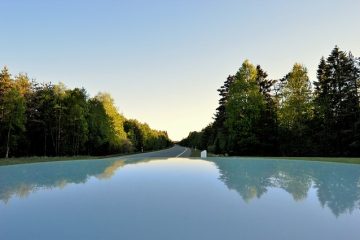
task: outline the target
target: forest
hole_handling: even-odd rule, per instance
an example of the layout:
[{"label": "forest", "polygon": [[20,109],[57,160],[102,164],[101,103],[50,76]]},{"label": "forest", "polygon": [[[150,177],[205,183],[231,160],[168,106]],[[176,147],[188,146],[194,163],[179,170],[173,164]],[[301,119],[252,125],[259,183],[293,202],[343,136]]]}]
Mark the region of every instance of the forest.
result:
[{"label": "forest", "polygon": [[119,154],[154,150],[169,147],[172,143],[166,132],[151,129],[148,124],[124,117],[118,110],[111,96],[106,93],[99,93],[94,97],[90,97],[84,88],[67,89],[64,84],[40,83],[21,73],[13,77],[5,66],[0,73],[0,157],[39,156],[62,156]]},{"label": "forest", "polygon": [[259,65],[255,66],[246,59],[235,75],[230,75],[218,90],[220,96],[219,105],[211,123],[199,132],[190,132],[187,138],[183,139],[179,144],[200,149],[205,149],[216,154],[229,155],[260,156],[360,156],[360,111],[359,101],[360,59],[353,56],[351,52],[342,51],[336,45],[327,58],[321,57],[317,71],[317,80],[310,81],[307,69],[303,64],[295,63],[289,73],[280,79],[269,79],[267,74]]}]

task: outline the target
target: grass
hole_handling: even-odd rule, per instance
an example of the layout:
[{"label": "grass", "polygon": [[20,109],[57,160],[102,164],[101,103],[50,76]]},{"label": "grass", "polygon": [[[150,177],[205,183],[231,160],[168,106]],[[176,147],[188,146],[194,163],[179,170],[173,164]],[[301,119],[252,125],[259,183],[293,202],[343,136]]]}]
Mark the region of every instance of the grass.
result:
[{"label": "grass", "polygon": [[36,156],[32,157],[24,157],[4,158],[0,158],[0,166],[9,165],[21,164],[30,163],[49,162],[60,161],[83,160],[91,160],[102,159],[106,158],[130,155],[141,153],[139,152],[133,152],[135,153],[123,154],[118,154],[102,156],[78,155],[80,156],[65,156],[49,157],[45,157],[41,156],[41,157]]},{"label": "grass", "polygon": [[[41,156],[41,157],[36,156],[32,157],[22,157],[4,158],[0,158],[0,166],[9,165],[21,164],[30,163],[46,162],[61,161],[81,160],[85,160],[100,159],[119,156],[125,156],[130,154],[115,154],[117,155],[96,156],[85,155],[77,156],[72,156],[50,157],[45,157]],[[191,156],[189,157],[200,157],[200,150],[191,149]],[[133,153],[129,153],[132,154],[137,154],[142,152],[135,152]],[[214,156],[216,155],[211,155]]]},{"label": "grass", "polygon": [[269,159],[281,159],[292,160],[296,160],[315,161],[330,162],[347,163],[356,164],[360,164],[360,158],[354,158],[348,157],[350,158],[344,157],[266,157]]},{"label": "grass", "polygon": [[[238,157],[257,160],[255,159],[266,159],[273,160],[277,159],[290,160],[296,160],[313,161],[328,162],[345,163],[356,164],[360,164],[360,158],[342,157],[265,157],[257,156],[259,157],[249,156],[238,156]],[[195,149],[191,149],[191,156],[189,157],[200,157],[201,150]],[[208,152],[208,157],[219,157],[219,156]],[[235,157],[237,156],[233,156],[231,157]]]},{"label": "grass", "polygon": [[191,153],[190,157],[200,157],[200,153],[201,151],[197,149],[191,149]]},{"label": "grass", "polygon": [[9,158],[0,158],[0,166],[5,165],[23,164],[26,163],[45,162],[60,161],[75,160],[79,160],[98,159],[103,157],[93,156],[74,156],[50,157],[39,157],[33,156],[35,157],[29,157]]},{"label": "grass", "polygon": [[[360,158],[334,157],[271,157],[251,156],[231,156],[228,158],[239,158],[259,160],[295,160],[312,161],[325,162],[344,163],[356,164],[360,164]],[[219,157],[223,157],[225,156],[221,156]]]},{"label": "grass", "polygon": [[[22,164],[26,163],[49,162],[57,161],[80,160],[84,160],[99,159],[120,156],[125,156],[129,154],[115,154],[117,155],[97,156],[74,156],[52,157],[29,157],[11,158],[5,159],[7,158],[0,158],[0,166],[7,165]],[[360,158],[356,158],[334,157],[247,157],[245,158],[260,159],[273,159],[296,160],[315,161],[328,162],[348,163],[355,164],[360,164]],[[190,157],[200,157],[201,150],[195,149],[191,149],[191,153]],[[208,153],[208,157],[216,157],[218,156],[211,153]],[[246,156],[240,156],[244,158]],[[130,153],[133,154],[138,154],[136,153]]]},{"label": "grass", "polygon": [[[195,149],[191,149],[191,153],[190,157],[200,157],[201,155],[201,150]],[[208,152],[208,157],[215,157],[218,156],[211,153]]]},{"label": "grass", "polygon": [[[24,157],[0,158],[0,166],[9,165],[21,164],[30,163],[49,162],[60,161],[83,160],[92,160],[108,158],[113,157],[118,157],[136,154],[146,153],[152,151],[144,151],[142,152],[134,152],[130,153],[118,154],[99,156],[82,155],[76,156],[68,156],[46,157],[42,156]],[[156,151],[160,151],[158,150],[153,150]],[[165,149],[160,149],[163,150]]]}]

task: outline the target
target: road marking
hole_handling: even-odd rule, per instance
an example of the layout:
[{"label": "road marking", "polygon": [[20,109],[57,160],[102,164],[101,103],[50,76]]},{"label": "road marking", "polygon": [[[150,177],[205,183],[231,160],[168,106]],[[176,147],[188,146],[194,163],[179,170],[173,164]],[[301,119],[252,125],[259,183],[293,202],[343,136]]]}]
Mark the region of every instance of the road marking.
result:
[{"label": "road marking", "polygon": [[185,148],[185,150],[181,153],[174,158],[177,158],[181,156],[181,155],[185,153],[188,149],[189,148]]}]

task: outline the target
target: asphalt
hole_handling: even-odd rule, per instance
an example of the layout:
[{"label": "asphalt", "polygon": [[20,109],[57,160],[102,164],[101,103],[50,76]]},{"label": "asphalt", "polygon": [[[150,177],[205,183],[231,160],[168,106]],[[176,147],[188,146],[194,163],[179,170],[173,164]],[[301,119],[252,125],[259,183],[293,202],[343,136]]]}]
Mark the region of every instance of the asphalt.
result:
[{"label": "asphalt", "polygon": [[151,158],[183,158],[190,157],[191,155],[191,150],[188,148],[177,145],[174,145],[174,146],[170,148],[157,151],[142,153],[131,155],[126,157],[130,157]]}]

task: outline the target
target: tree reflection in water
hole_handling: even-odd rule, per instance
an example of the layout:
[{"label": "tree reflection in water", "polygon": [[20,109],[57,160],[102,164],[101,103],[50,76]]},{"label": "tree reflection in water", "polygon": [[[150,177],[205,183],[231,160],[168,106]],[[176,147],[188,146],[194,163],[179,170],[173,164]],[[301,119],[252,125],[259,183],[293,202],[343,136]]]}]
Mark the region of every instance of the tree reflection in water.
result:
[{"label": "tree reflection in water", "polygon": [[323,207],[329,207],[334,215],[338,216],[343,213],[350,213],[356,209],[360,209],[360,166],[351,164],[325,163],[316,162],[276,160],[268,160],[236,158],[229,159],[227,158],[215,158],[210,161],[215,163],[220,173],[220,179],[226,184],[228,188],[236,190],[245,201],[248,202],[255,197],[260,198],[270,188],[280,188],[291,194],[295,201],[299,201],[307,198],[307,193],[311,187],[316,188],[318,199]]},{"label": "tree reflection in water", "polygon": [[70,161],[47,163],[34,164],[14,165],[0,167],[0,200],[6,203],[10,200],[12,196],[17,196],[21,198],[26,197],[32,192],[34,192],[38,189],[64,188],[68,184],[72,183],[77,184],[85,183],[90,177],[95,177],[99,179],[106,179],[111,178],[117,169],[124,166],[125,164],[142,162],[147,160],[134,158],[128,159],[93,160]]},{"label": "tree reflection in water", "polygon": [[[349,213],[360,208],[360,165],[300,161],[270,160],[235,158],[211,158],[207,160],[213,162],[219,170],[219,179],[225,183],[228,188],[237,191],[244,201],[248,202],[255,198],[260,198],[271,188],[280,188],[291,194],[295,201],[300,201],[306,199],[310,188],[316,189],[318,199],[322,206],[330,208],[334,215],[338,216],[343,213]],[[89,178],[94,177],[101,180],[111,178],[116,170],[128,164],[134,164],[154,160],[150,159],[122,158],[123,159],[91,160],[19,165],[0,167],[0,200],[6,203],[14,196],[25,197],[39,189],[63,188],[69,183],[78,184],[85,183]],[[184,161],[184,164],[191,164],[191,161]]]}]

